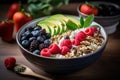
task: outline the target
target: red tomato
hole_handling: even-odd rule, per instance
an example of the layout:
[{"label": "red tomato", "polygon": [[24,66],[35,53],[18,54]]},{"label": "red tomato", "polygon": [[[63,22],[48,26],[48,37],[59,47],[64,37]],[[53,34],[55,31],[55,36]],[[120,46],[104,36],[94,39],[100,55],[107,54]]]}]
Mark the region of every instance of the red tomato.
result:
[{"label": "red tomato", "polygon": [[20,7],[20,4],[18,3],[13,3],[10,7],[6,16],[8,19],[12,19],[15,12],[19,11]]},{"label": "red tomato", "polygon": [[88,15],[93,14],[96,16],[97,14],[98,16],[98,10],[95,6],[93,7],[90,5],[84,3],[84,4],[81,5],[80,10],[81,12]]},{"label": "red tomato", "polygon": [[16,32],[26,23],[32,20],[32,17],[30,16],[28,16],[24,13],[20,12],[16,12],[13,16],[13,18],[14,24],[16,28]]}]

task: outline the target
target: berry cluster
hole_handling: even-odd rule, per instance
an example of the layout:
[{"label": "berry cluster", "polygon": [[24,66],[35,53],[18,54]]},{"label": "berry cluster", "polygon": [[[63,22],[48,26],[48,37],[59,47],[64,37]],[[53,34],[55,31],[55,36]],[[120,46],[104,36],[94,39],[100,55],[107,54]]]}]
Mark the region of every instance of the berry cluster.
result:
[{"label": "berry cluster", "polygon": [[40,26],[36,25],[32,27],[27,27],[24,32],[21,36],[21,40],[20,38],[21,44],[22,46],[32,52],[36,54],[40,54],[40,51],[44,48],[50,47],[48,46],[51,44],[49,40],[51,36],[49,33],[46,33],[46,30],[41,28]]},{"label": "berry cluster", "polygon": [[70,36],[65,36],[64,39],[60,44],[60,46],[58,46],[58,45],[54,43],[52,44],[47,48],[42,49],[41,52],[41,56],[43,56],[50,57],[52,53],[54,56],[54,54],[58,54],[59,53],[63,55],[68,54],[66,53],[70,52],[70,50],[74,44],[76,46],[80,45],[80,42],[85,40],[87,36],[93,36],[95,32],[99,32],[98,31],[96,27],[88,27],[90,28],[86,28],[85,31],[80,31],[75,35],[74,39],[71,40],[69,37]]}]

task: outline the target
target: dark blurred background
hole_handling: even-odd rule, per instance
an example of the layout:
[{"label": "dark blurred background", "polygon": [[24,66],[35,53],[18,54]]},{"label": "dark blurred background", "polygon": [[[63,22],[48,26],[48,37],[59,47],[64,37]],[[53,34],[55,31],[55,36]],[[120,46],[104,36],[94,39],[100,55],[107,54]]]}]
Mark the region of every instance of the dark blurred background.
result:
[{"label": "dark blurred background", "polygon": [[[120,5],[120,0],[119,1],[117,0],[118,1],[114,0],[69,0],[71,4],[73,2],[78,2],[91,1],[101,1],[112,2],[117,4]],[[0,5],[2,3],[7,4],[20,1],[23,3],[27,3],[27,0],[0,0]]]}]

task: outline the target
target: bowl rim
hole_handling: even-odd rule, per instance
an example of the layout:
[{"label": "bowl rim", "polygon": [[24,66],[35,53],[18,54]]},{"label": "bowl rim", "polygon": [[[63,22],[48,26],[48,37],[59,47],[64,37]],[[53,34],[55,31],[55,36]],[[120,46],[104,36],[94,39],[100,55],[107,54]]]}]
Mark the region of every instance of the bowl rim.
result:
[{"label": "bowl rim", "polygon": [[[101,1],[90,1],[90,3],[96,4],[94,3],[98,4],[102,4],[113,5],[118,8],[120,9],[120,6],[116,4],[111,2]],[[95,18],[103,18],[110,19],[118,17],[120,17],[120,14],[112,16],[95,16]],[[81,14],[85,16],[89,16],[88,15],[83,13],[79,10],[81,5],[81,4],[85,3],[83,2],[81,3],[77,6],[77,11],[80,15]]]},{"label": "bowl rim", "polygon": [[[44,57],[44,56],[39,56],[40,55],[34,54],[26,49],[21,45],[18,37],[20,37],[20,33],[21,33],[21,31],[23,31],[26,27],[29,27],[27,25],[29,25],[31,23],[35,24],[35,22],[41,21],[40,20],[44,19],[50,16],[41,17],[41,18],[34,19],[33,20],[23,25],[23,26],[20,28],[20,30],[17,32],[17,34],[16,34],[16,42],[17,42],[17,44],[18,44],[19,48],[21,48],[28,53],[34,56],[39,57],[44,59],[48,59],[51,60],[52,59],[52,60],[72,60],[72,59],[79,59],[79,58],[84,58],[92,55],[101,50],[101,49],[104,48],[106,45],[108,40],[108,37],[107,34],[105,30],[100,24],[98,24],[97,22],[95,22],[94,21],[92,23],[94,23],[101,27],[100,27],[102,31],[105,32],[103,33],[104,34],[104,38],[105,38],[103,45],[98,49],[96,51],[89,54],[87,54],[83,56],[80,56],[75,58],[54,58],[54,57]],[[74,17],[78,19],[79,18],[78,16],[74,16],[74,15],[65,15],[65,16],[71,16]],[[64,14],[63,14],[64,15]]]}]

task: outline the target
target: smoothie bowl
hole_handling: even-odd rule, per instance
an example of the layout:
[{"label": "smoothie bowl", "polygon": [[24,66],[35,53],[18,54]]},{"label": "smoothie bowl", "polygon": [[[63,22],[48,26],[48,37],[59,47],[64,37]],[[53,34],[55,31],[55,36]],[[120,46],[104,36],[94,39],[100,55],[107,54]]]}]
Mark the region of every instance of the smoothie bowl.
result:
[{"label": "smoothie bowl", "polygon": [[39,68],[42,69],[47,72],[52,74],[69,73],[71,72],[80,70],[88,66],[96,61],[100,56],[103,52],[106,46],[107,42],[107,35],[105,31],[102,26],[101,26],[95,22],[92,22],[89,26],[85,27],[82,27],[82,24],[79,23],[79,17],[68,15],[57,14],[55,15],[54,15],[37,19],[34,20],[24,25],[19,31],[16,37],[17,43],[20,48],[21,51],[25,58]]}]

